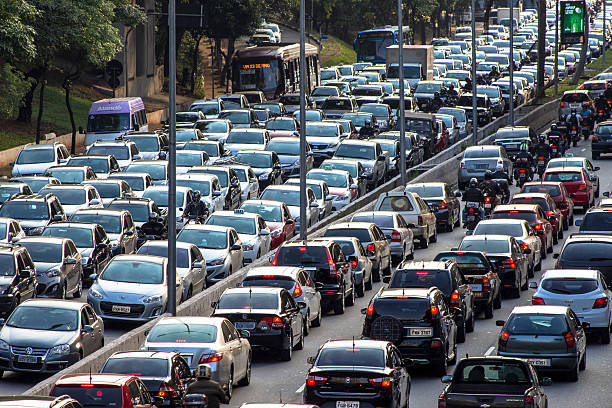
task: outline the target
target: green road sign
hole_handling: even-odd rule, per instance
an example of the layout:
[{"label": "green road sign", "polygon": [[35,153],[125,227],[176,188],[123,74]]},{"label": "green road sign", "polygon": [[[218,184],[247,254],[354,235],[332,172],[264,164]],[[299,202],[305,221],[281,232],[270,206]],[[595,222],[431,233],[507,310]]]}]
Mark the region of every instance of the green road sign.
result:
[{"label": "green road sign", "polygon": [[561,9],[560,11],[561,15],[561,43],[568,44],[578,43],[582,42],[584,37],[585,7],[585,1],[563,1],[560,3]]}]

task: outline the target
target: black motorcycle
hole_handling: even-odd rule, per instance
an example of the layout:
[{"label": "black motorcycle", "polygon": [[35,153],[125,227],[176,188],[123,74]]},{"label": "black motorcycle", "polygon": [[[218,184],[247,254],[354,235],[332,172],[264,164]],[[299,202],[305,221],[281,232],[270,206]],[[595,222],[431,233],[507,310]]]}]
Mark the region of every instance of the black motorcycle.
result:
[{"label": "black motorcycle", "polygon": [[544,172],[546,168],[547,161],[545,156],[537,156],[536,159],[536,163],[537,173],[541,181]]},{"label": "black motorcycle", "polygon": [[465,219],[466,219],[464,227],[469,231],[473,231],[478,223],[479,223],[481,219],[480,204],[475,202],[467,202],[464,209],[465,215]]}]

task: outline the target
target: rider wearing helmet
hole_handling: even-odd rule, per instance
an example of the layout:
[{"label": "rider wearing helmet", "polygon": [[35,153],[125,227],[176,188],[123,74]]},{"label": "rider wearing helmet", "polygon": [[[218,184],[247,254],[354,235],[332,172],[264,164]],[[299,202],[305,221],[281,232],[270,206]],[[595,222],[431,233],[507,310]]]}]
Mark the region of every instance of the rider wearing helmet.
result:
[{"label": "rider wearing helmet", "polygon": [[449,96],[456,97],[458,96],[458,94],[454,87],[454,84],[450,83],[449,86],[447,93]]},{"label": "rider wearing helmet", "polygon": [[488,193],[492,196],[502,196],[502,191],[499,186],[498,183],[493,180],[493,175],[491,171],[487,170],[484,175],[484,180],[479,186],[483,193]]},{"label": "rider wearing helmet", "polygon": [[209,211],[205,203],[201,201],[201,192],[197,190],[193,192],[193,200],[186,205],[184,212],[184,216],[189,217],[201,218],[205,219],[209,216]]},{"label": "rider wearing helmet", "polygon": [[146,235],[160,237],[157,239],[161,239],[166,233],[166,228],[164,224],[160,222],[158,218],[158,214],[154,212],[151,212],[148,218],[148,221],[143,224],[140,229]]},{"label": "rider wearing helmet", "polygon": [[546,143],[546,138],[544,134],[541,134],[538,139],[538,143],[534,147],[534,153],[536,157],[543,156],[545,159],[546,162],[551,157],[552,151],[551,147]]},{"label": "rider wearing helmet", "polygon": [[493,65],[489,74],[490,81],[493,82],[500,78],[499,77],[500,75],[496,65]]},{"label": "rider wearing helmet", "polygon": [[218,382],[211,379],[212,375],[211,367],[207,364],[199,364],[196,373],[196,381],[192,382],[187,388],[186,394],[203,394],[207,396],[208,408],[219,408],[220,403],[229,404],[229,399],[226,393]]},{"label": "rider wearing helmet", "polygon": [[[471,178],[468,186],[462,196],[464,202],[469,202],[478,203],[480,212],[481,219],[484,219],[484,209],[482,205],[484,201],[484,196],[478,185],[478,182],[476,178]],[[463,224],[465,224],[466,218],[466,213],[464,208],[462,215]]]},{"label": "rider wearing helmet", "polygon": [[510,196],[509,186],[511,182],[509,175],[504,171],[504,167],[502,163],[498,163],[496,166],[495,172],[491,173],[491,177],[497,184],[502,192],[502,202],[506,203]]},{"label": "rider wearing helmet", "polygon": [[533,159],[532,155],[528,152],[528,146],[526,142],[523,142],[520,147],[520,151],[517,155],[515,160],[516,166],[516,170],[515,179],[518,179],[518,171],[521,167],[527,169],[528,177],[529,181],[533,178]]},{"label": "rider wearing helmet", "polygon": [[370,120],[366,120],[364,124],[365,125],[361,127],[359,131],[359,138],[362,139],[367,139],[372,138],[375,136],[375,132],[373,127],[371,126],[371,122]]}]

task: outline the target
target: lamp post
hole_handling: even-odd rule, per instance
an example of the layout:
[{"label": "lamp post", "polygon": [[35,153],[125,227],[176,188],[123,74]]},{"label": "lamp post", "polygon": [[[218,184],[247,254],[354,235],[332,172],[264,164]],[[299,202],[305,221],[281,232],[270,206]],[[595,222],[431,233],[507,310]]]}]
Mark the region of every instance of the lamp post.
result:
[{"label": "lamp post", "polygon": [[176,17],[175,0],[169,0],[168,5],[169,35],[169,77],[168,81],[169,87],[169,132],[168,173],[168,270],[167,283],[168,291],[167,312],[176,315],[176,203]]},{"label": "lamp post", "polygon": [[471,6],[472,10],[472,19],[471,23],[472,39],[471,37],[472,43],[472,96],[472,144],[473,146],[477,145],[478,119],[477,104],[477,92],[476,69],[476,25],[475,21],[476,19],[475,15],[476,1],[472,0]]},{"label": "lamp post", "polygon": [[306,135],[305,130],[306,126],[305,85],[306,76],[305,37],[305,0],[300,0],[300,58],[299,63],[300,81],[299,85],[300,93],[300,130],[299,134],[300,142],[300,206],[300,238],[304,240],[307,239],[307,225],[306,206],[308,205],[306,193],[306,174],[305,170],[306,156]]},{"label": "lamp post", "polygon": [[400,96],[398,118],[400,122],[400,168],[401,182],[402,186],[405,186],[407,181],[406,168],[405,125],[404,115],[405,113],[405,92],[403,59],[403,46],[404,42],[403,35],[403,23],[402,0],[397,0],[398,28],[398,44],[399,56],[398,60],[399,68],[399,98]]},{"label": "lamp post", "polygon": [[513,83],[514,59],[513,41],[514,33],[514,0],[508,0],[509,4],[510,18],[510,40],[509,47],[510,45],[509,56],[509,116],[508,121],[510,126],[514,126],[514,81]]}]

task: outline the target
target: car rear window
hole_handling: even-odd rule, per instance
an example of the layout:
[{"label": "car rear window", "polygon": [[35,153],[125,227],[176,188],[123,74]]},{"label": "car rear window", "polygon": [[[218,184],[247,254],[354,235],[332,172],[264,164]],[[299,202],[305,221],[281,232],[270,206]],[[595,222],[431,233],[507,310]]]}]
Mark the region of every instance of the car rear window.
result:
[{"label": "car rear window", "polygon": [[464,158],[474,159],[479,158],[498,158],[499,156],[499,152],[498,150],[486,149],[474,149],[472,150],[468,150],[464,152]]},{"label": "car rear window", "polygon": [[241,292],[239,293],[230,293],[222,295],[217,306],[218,309],[278,309],[278,295],[275,293],[259,293]]},{"label": "car rear window", "polygon": [[535,204],[540,206],[543,211],[549,211],[550,209],[547,200],[542,198],[528,198],[524,197],[526,198],[513,198],[510,203],[511,204]]},{"label": "car rear window", "polygon": [[363,243],[372,242],[373,240],[368,229],[348,228],[331,228],[327,229],[324,235],[326,237],[354,237],[358,239]]},{"label": "car rear window", "polygon": [[147,342],[178,343],[212,343],[216,341],[217,333],[217,327],[209,324],[171,323],[173,324],[158,324],[152,328],[147,338]]},{"label": "car rear window", "polygon": [[537,218],[535,212],[521,211],[516,211],[504,211],[494,212],[491,216],[492,219],[517,219],[524,220],[530,222],[535,222]]},{"label": "car rear window", "polygon": [[389,288],[428,288],[436,286],[445,294],[450,294],[452,287],[449,271],[443,270],[418,270],[414,269],[402,270],[400,269],[395,272],[389,285]]},{"label": "car rear window", "polygon": [[272,275],[266,275],[248,276],[244,278],[241,285],[244,287],[259,286],[278,287],[283,288],[288,290],[292,289],[296,282],[291,277],[285,276],[275,275],[271,274]]},{"label": "car rear window", "polygon": [[567,323],[565,318],[563,315],[529,314],[512,314],[505,326],[505,329],[508,333],[516,335],[554,335],[559,336],[568,331]]},{"label": "car rear window", "polygon": [[393,216],[387,215],[358,214],[357,214],[350,220],[353,222],[371,222],[376,224],[380,228],[394,228]]},{"label": "car rear window", "polygon": [[508,241],[504,240],[494,239],[475,239],[473,240],[464,240],[460,245],[459,250],[463,250],[478,251],[489,253],[505,253],[509,252],[509,245]]},{"label": "car rear window", "polygon": [[275,265],[282,266],[303,266],[321,265],[327,263],[327,255],[326,248],[321,246],[313,246],[310,245],[306,246],[284,246],[279,248]]},{"label": "car rear window", "polygon": [[598,287],[598,281],[594,279],[559,278],[550,278],[544,280],[541,284],[542,289],[552,293],[565,295],[586,294],[595,291]]},{"label": "car rear window", "polygon": [[64,395],[67,395],[76,400],[84,407],[122,407],[122,392],[120,387],[107,385],[99,386],[87,384],[87,387],[81,386],[81,384],[76,384],[74,385],[65,385],[55,386],[52,391],[51,395],[56,397]]},{"label": "car rear window", "polygon": [[405,191],[409,192],[416,193],[422,198],[436,197],[440,197],[444,196],[444,194],[442,186],[414,186],[408,185],[405,190]]},{"label": "car rear window", "polygon": [[563,261],[578,262],[584,262],[586,266],[590,262],[597,262],[612,261],[612,256],[605,256],[612,253],[612,243],[588,241],[589,242],[569,242],[563,249],[560,258]]},{"label": "car rear window", "polygon": [[427,299],[419,298],[398,299],[392,298],[383,298],[375,300],[373,307],[377,315],[384,316],[391,316],[403,320],[412,320],[419,321],[425,319],[430,308],[429,303]]},{"label": "car rear window", "polygon": [[464,364],[456,370],[453,380],[458,383],[481,384],[530,384],[529,376],[523,364],[507,362],[479,362]]},{"label": "car rear window", "polygon": [[143,377],[166,377],[169,371],[168,366],[168,360],[160,358],[140,357],[126,357],[122,358],[112,358],[107,360],[100,373],[109,373],[133,375]]},{"label": "car rear window", "polygon": [[331,347],[322,349],[315,364],[317,366],[352,366],[375,367],[385,367],[385,360],[384,351],[381,349],[371,349],[360,347],[341,347]]},{"label": "car rear window", "polygon": [[572,182],[582,181],[582,174],[578,172],[551,172],[553,173],[546,172],[544,175],[544,181]]},{"label": "car rear window", "polygon": [[588,212],[584,217],[582,223],[580,227],[580,232],[587,231],[599,231],[607,233],[612,233],[612,212],[606,211],[598,211],[596,212]]},{"label": "car rear window", "polygon": [[568,93],[563,95],[562,100],[563,102],[572,103],[579,103],[584,102],[589,100],[588,96],[584,93]]},{"label": "car rear window", "polygon": [[497,223],[479,223],[474,231],[473,235],[509,235],[515,237],[519,237],[523,236],[523,228],[521,224],[502,222]]},{"label": "car rear window", "polygon": [[557,197],[561,195],[561,191],[558,186],[546,185],[525,185],[521,192],[528,193],[548,193],[552,197]]},{"label": "car rear window", "polygon": [[398,196],[396,197],[386,197],[381,200],[380,204],[376,210],[381,211],[413,211],[414,209],[411,202],[407,197],[403,196]]}]

